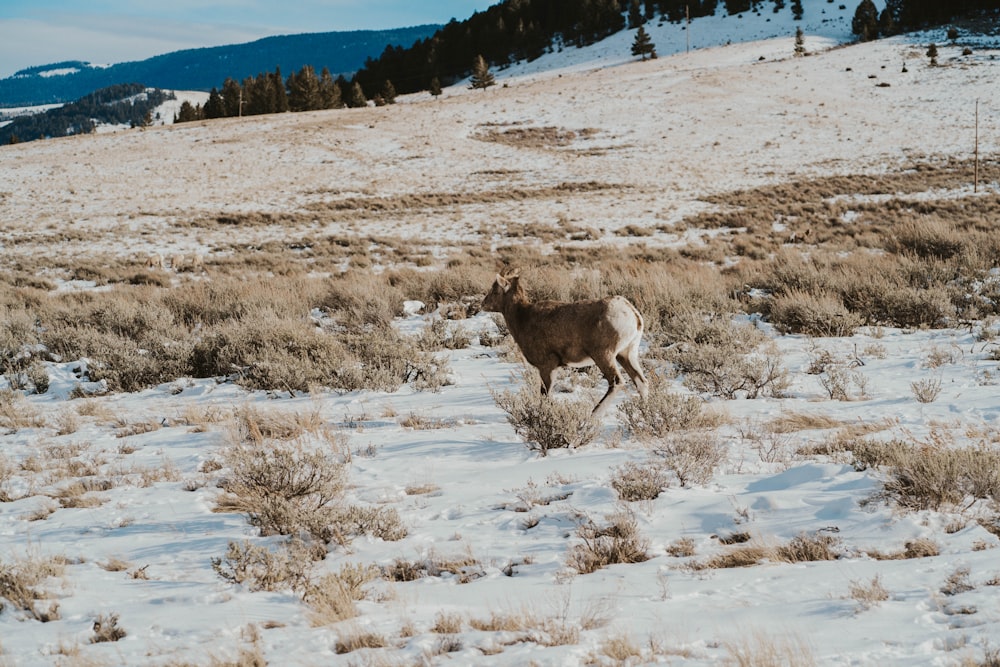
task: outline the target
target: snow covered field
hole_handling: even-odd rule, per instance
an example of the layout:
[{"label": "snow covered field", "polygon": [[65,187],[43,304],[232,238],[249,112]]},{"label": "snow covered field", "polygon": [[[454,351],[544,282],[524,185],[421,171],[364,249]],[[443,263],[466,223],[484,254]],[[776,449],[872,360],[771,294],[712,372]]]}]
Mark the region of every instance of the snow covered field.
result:
[{"label": "snow covered field", "polygon": [[[57,559],[34,613],[54,617],[45,623],[6,600],[0,613],[0,665],[252,664],[254,654],[274,665],[380,664],[670,664],[975,665],[1000,645],[1000,539],[981,525],[997,512],[983,500],[941,509],[905,512],[873,497],[883,487],[884,469],[856,470],[847,454],[805,454],[858,429],[879,438],[995,448],[1000,436],[997,366],[979,325],[937,330],[863,329],[847,339],[781,335],[762,322],[792,380],[784,398],[707,400],[726,420],[717,433],[726,455],[709,482],[682,486],[674,476],[656,500],[624,503],[610,484],[617,469],[650,456],[644,445],[622,433],[617,410],[604,414],[602,435],[590,446],[538,456],[519,439],[490,394],[517,385],[520,368],[474,337],[495,325],[484,313],[459,323],[474,336],[470,346],[447,352],[454,382],[439,392],[329,392],[277,397],[209,379],[182,379],[140,392],[72,400],[78,360],[48,364],[50,390],[27,398],[34,422],[0,435],[0,492],[0,569]],[[391,235],[435,249],[497,245],[507,225],[563,220],[599,231],[594,244],[682,245],[691,235],[668,230],[686,215],[708,209],[711,194],[810,176],[883,173],[920,160],[971,157],[978,98],[980,154],[993,161],[1000,144],[997,46],[981,39],[966,57],[939,32],[829,49],[848,38],[853,7],[806,1],[804,27],[811,56],[794,59],[790,13],[697,20],[688,54],[679,25],[649,26],[660,59],[633,63],[627,56],[632,32],[495,73],[499,85],[483,92],[453,86],[438,101],[419,94],[390,107],[230,119],[0,147],[0,245],[5,266],[30,266],[43,278],[53,257],[139,262],[149,253],[201,253],[208,266],[244,246],[295,237]],[[320,422],[349,455],[347,500],[396,510],[409,534],[398,542],[362,537],[332,549],[313,576],[355,565],[389,568],[396,562],[464,562],[460,570],[408,581],[371,580],[354,619],[321,625],[293,590],[259,591],[225,581],[211,567],[233,541],[276,547],[281,538],[261,538],[242,513],[214,513],[232,413],[253,409]],[[566,564],[582,521],[600,523],[623,507],[633,514],[649,560],[578,574]],[[745,532],[754,544],[781,546],[802,535],[831,537],[838,559],[714,569],[699,565],[741,546],[723,544]],[[558,196],[484,197],[470,203],[326,217],[320,213],[338,202],[533,190],[560,187]],[[834,400],[809,367],[822,352],[850,361],[851,400]],[[519,128],[555,128],[574,133],[565,144],[483,141],[483,134]],[[192,225],[205,217],[288,213],[288,219],[233,228]],[[89,503],[60,502],[59,489],[88,478],[115,480],[84,495]],[[108,628],[112,614],[126,634],[117,641],[92,643],[97,618]],[[387,645],[338,654],[338,643],[368,633]],[[931,542],[939,555],[893,559],[877,558]],[[911,383],[940,381],[937,400],[920,402]],[[414,313],[396,323],[406,333],[428,327],[430,317]],[[930,68],[924,53],[928,41],[938,42],[944,67]],[[630,224],[659,230],[637,239],[614,233]],[[490,617],[520,618],[524,626],[488,627]],[[766,427],[781,421],[809,424],[784,431]],[[1000,183],[983,182],[978,192],[995,196]],[[528,237],[523,242],[550,251],[550,243]],[[86,282],[65,282],[62,289],[87,290]]]}]

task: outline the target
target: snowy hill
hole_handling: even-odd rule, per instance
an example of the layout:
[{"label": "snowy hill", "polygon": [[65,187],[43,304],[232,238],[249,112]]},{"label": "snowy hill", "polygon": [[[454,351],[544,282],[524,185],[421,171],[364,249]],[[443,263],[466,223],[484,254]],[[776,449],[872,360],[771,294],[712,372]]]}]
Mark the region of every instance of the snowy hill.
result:
[{"label": "snowy hill", "polygon": [[[627,55],[634,31],[497,72],[497,85],[482,92],[456,84],[437,99],[418,93],[389,106],[204,121],[0,147],[0,361],[0,661],[20,665],[422,664],[557,665],[992,665],[1000,633],[997,423],[996,219],[1000,52],[989,36],[965,31],[953,45],[941,30],[846,46],[845,10],[807,0],[802,24],[810,57],[793,57],[794,24],[767,13],[695,22],[689,54],[680,25],[648,26],[660,58],[642,63]],[[536,387],[491,315],[474,311],[504,260],[520,263],[528,293],[538,297],[626,293],[645,310],[644,367],[669,394],[675,422],[645,439],[627,416],[637,392],[627,381],[588,445],[541,454],[508,421],[503,395]],[[283,463],[288,477],[322,471],[338,512],[300,526],[324,555],[264,529],[248,472]],[[840,333],[789,333],[770,297],[798,279],[798,293],[865,275]],[[785,371],[783,386],[723,393],[698,384],[685,345],[729,335],[713,352],[711,369],[762,361]],[[940,317],[903,325],[852,320],[901,265],[920,288],[896,292],[885,316],[918,318],[941,305]],[[550,402],[593,404],[606,387],[599,375],[562,371]],[[406,352],[399,388],[346,386]],[[587,548],[610,542],[631,558],[586,572]],[[980,172],[972,176],[978,102]],[[249,390],[246,382],[278,376],[275,386]],[[937,67],[924,55],[931,40],[941,48]],[[741,43],[733,23],[763,39]],[[236,358],[246,348],[262,354],[252,365]],[[141,388],[107,392],[114,382]]]}]

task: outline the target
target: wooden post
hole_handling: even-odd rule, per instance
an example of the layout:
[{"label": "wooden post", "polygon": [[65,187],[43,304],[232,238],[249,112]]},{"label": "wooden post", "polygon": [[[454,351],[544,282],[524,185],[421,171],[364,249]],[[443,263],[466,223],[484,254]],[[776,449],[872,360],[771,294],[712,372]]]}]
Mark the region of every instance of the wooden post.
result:
[{"label": "wooden post", "polygon": [[685,5],[686,21],[686,53],[689,53],[690,49],[690,22],[689,5]]},{"label": "wooden post", "polygon": [[975,108],[975,127],[974,168],[974,193],[978,193],[979,154],[978,151],[978,117],[979,119],[978,108],[979,101],[977,97]]}]

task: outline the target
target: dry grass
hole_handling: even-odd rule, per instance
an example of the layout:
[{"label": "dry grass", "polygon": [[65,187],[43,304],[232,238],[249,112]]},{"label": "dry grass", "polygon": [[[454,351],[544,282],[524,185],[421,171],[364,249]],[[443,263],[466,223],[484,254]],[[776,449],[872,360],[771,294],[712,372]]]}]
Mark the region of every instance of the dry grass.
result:
[{"label": "dry grass", "polygon": [[866,610],[874,606],[878,606],[882,602],[890,599],[890,593],[882,584],[879,576],[876,576],[868,582],[862,582],[854,581],[850,582],[848,597],[858,602],[859,610]]},{"label": "dry grass", "polygon": [[897,560],[919,558],[932,557],[940,555],[940,547],[937,542],[929,538],[922,538],[924,537],[908,541],[904,544],[904,548],[898,551],[886,552],[876,549],[869,549],[865,551],[869,556],[878,560]]},{"label": "dry grass", "polygon": [[462,631],[463,623],[463,618],[461,614],[455,613],[438,612],[435,618],[434,624],[430,627],[430,632],[441,634],[455,634]]},{"label": "dry grass", "polygon": [[414,560],[408,560],[397,557],[393,563],[382,568],[382,577],[390,581],[403,582],[415,581],[424,577],[439,577],[446,574],[454,577],[457,583],[464,584],[480,578],[485,575],[483,565],[470,552],[462,556],[446,557],[432,552],[425,558]]},{"label": "dry grass", "polygon": [[695,570],[747,567],[758,565],[763,561],[790,563],[834,560],[841,556],[837,550],[838,540],[832,536],[800,534],[787,543],[775,545],[753,540],[714,555],[705,560],[691,565]]},{"label": "dry grass", "polygon": [[774,433],[794,433],[807,430],[824,430],[842,427],[842,422],[826,415],[811,413],[787,412],[768,421],[765,425],[768,430]]},{"label": "dry grass", "polygon": [[374,649],[387,647],[389,643],[385,636],[375,632],[367,631],[357,628],[353,628],[339,635],[334,645],[334,649],[337,654],[344,654],[353,652],[362,649]]},{"label": "dry grass", "polygon": [[806,641],[796,635],[781,639],[769,636],[760,631],[738,641],[725,642],[725,647],[729,654],[724,664],[733,667],[814,667],[818,664]]}]

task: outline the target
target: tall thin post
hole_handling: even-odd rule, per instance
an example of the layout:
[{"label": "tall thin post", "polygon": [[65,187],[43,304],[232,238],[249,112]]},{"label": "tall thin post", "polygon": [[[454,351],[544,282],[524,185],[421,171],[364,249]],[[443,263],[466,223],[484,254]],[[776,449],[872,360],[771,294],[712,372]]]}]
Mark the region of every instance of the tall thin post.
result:
[{"label": "tall thin post", "polygon": [[689,53],[690,49],[690,22],[689,5],[685,5],[686,21],[686,53]]},{"label": "tall thin post", "polygon": [[978,193],[979,154],[978,149],[978,121],[979,117],[978,110],[979,101],[977,97],[975,107],[975,143],[974,156],[975,154],[974,163],[974,193]]}]

